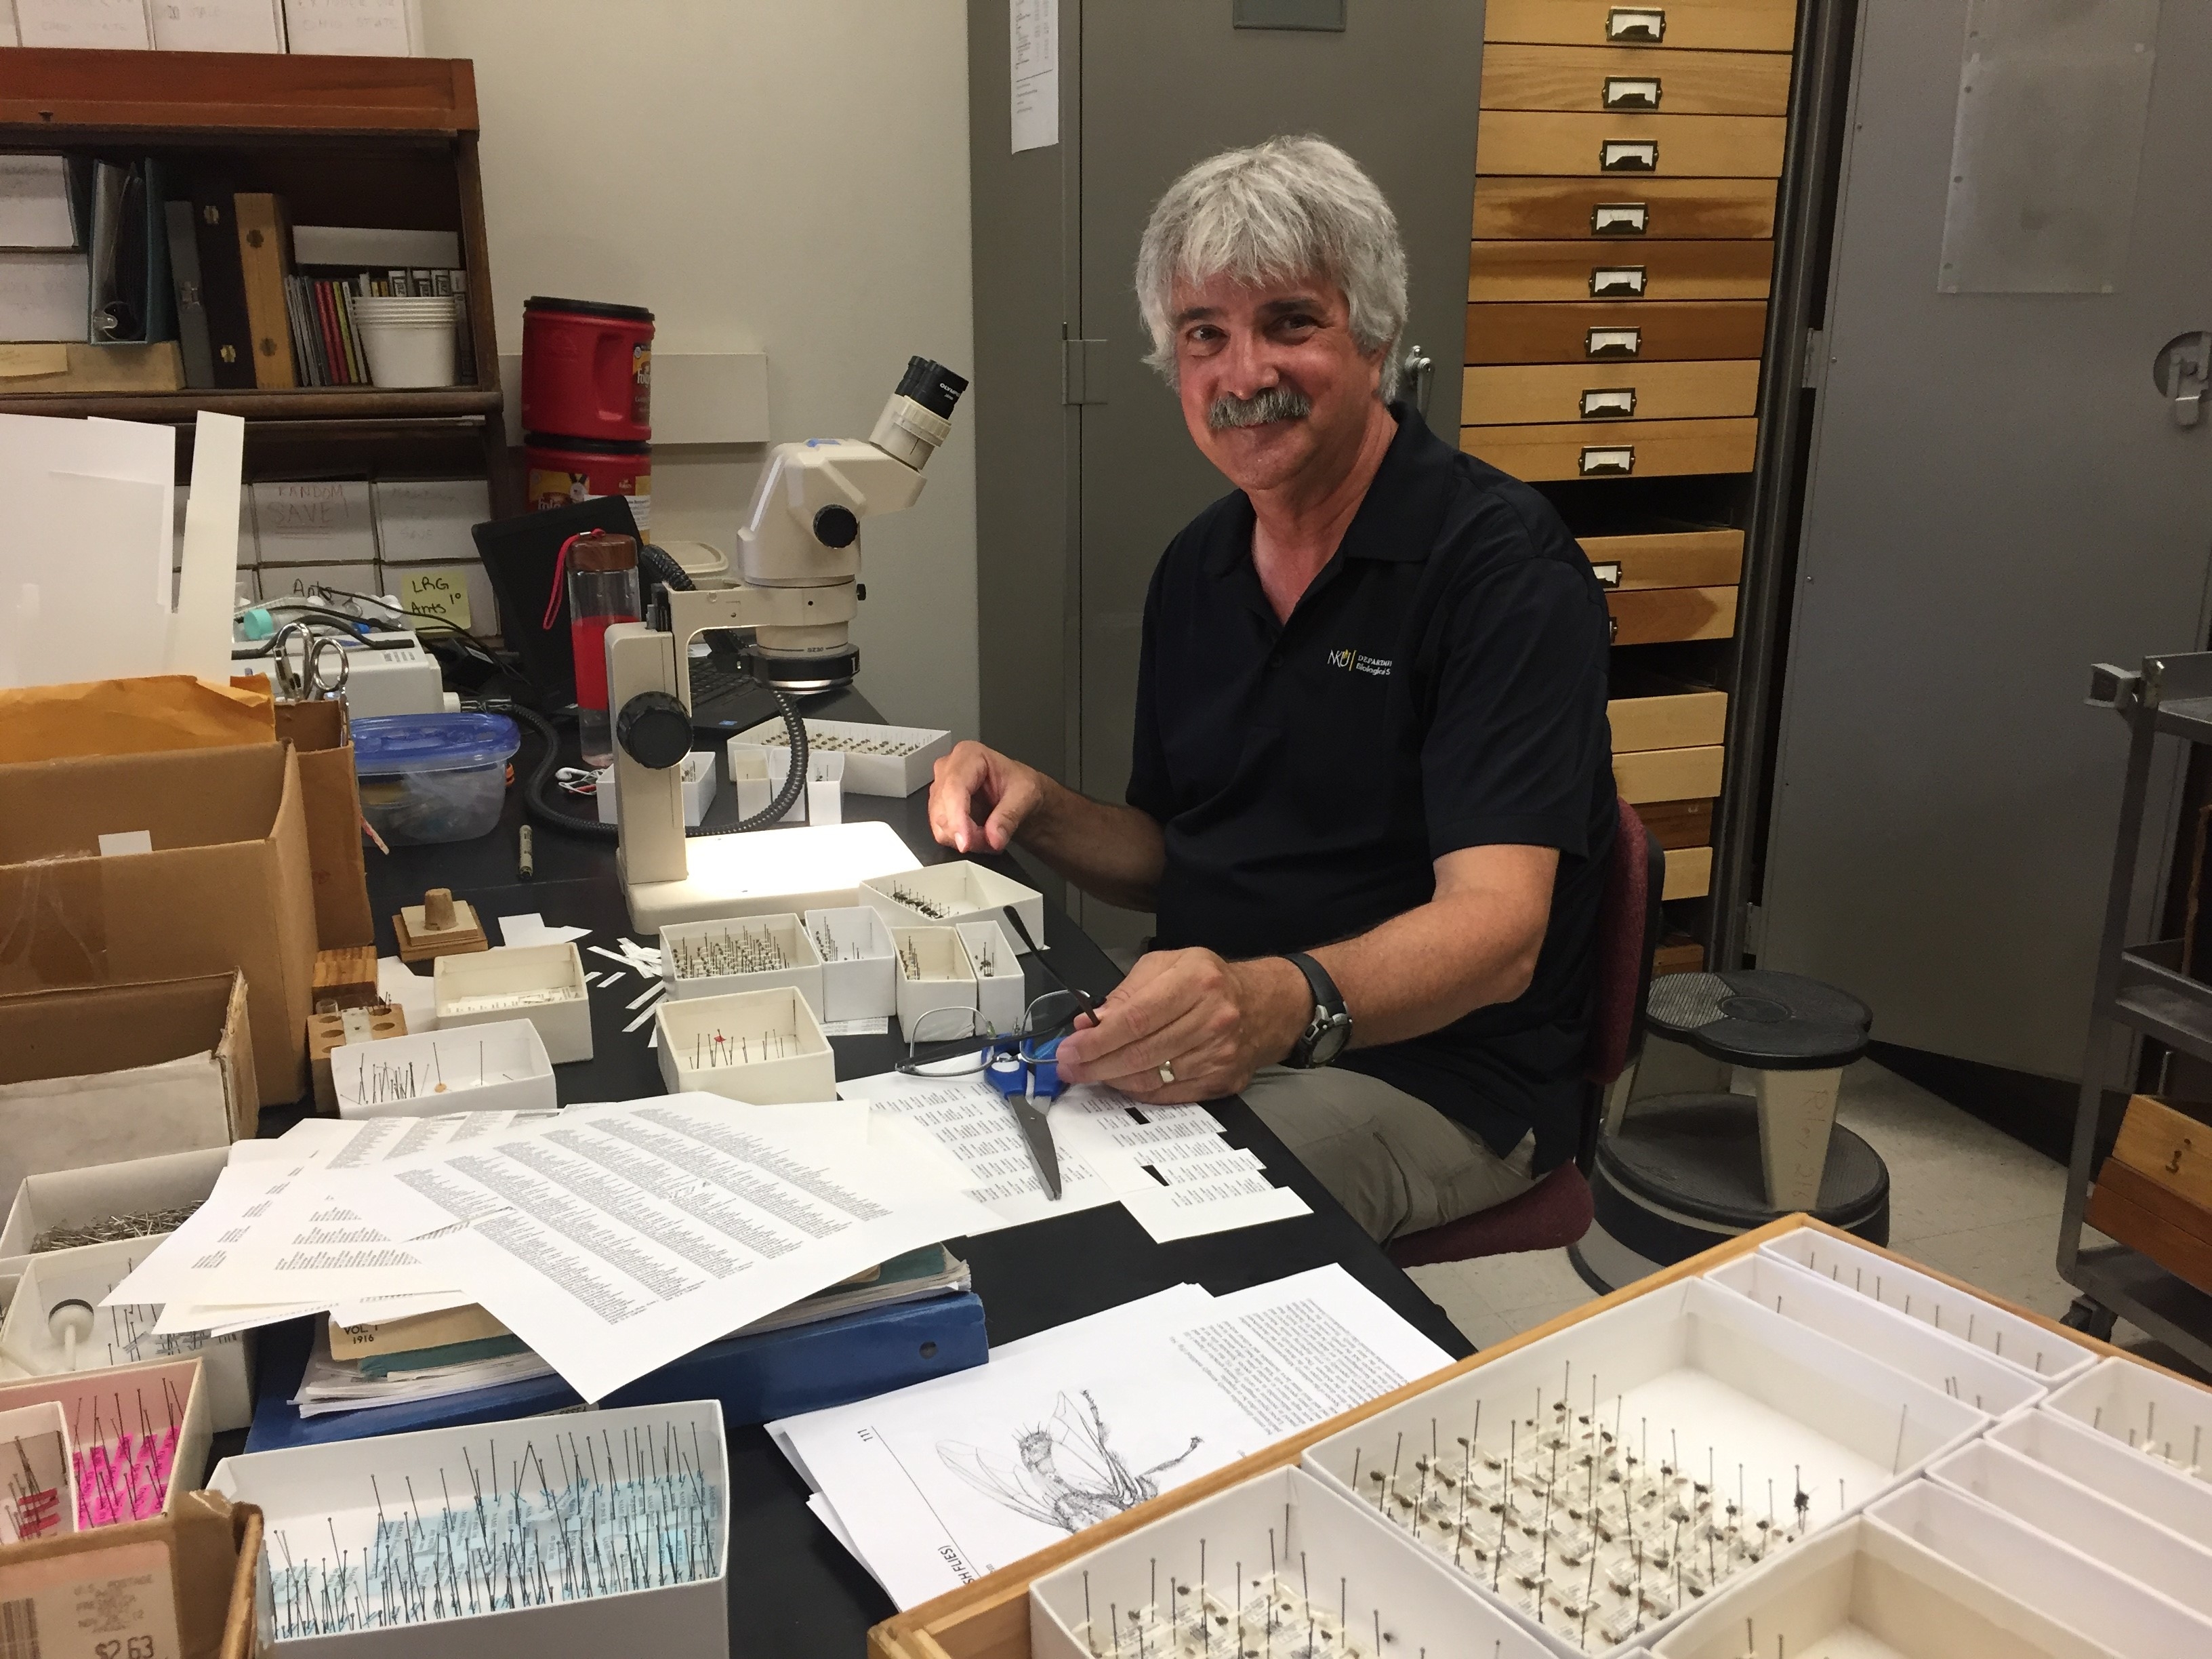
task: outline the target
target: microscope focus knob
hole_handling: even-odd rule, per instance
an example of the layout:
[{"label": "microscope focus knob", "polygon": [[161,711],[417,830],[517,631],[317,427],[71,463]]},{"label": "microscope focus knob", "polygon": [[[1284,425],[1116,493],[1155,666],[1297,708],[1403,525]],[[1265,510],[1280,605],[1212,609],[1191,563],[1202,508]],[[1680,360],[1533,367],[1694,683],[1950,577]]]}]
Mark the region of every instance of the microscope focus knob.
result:
[{"label": "microscope focus knob", "polygon": [[666,692],[651,691],[632,696],[621,708],[615,723],[616,738],[624,750],[639,764],[651,769],[665,769],[679,765],[690,750],[692,728],[689,712],[679,699]]},{"label": "microscope focus knob", "polygon": [[814,536],[824,546],[839,549],[849,546],[856,540],[859,532],[859,520],[849,507],[832,503],[819,508],[814,516],[812,526]]}]

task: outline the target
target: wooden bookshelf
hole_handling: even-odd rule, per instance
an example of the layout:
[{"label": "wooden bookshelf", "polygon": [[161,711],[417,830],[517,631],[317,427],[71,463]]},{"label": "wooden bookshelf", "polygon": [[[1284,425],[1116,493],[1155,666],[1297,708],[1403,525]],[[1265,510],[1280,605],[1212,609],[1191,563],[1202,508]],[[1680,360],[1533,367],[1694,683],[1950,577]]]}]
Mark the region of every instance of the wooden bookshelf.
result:
[{"label": "wooden bookshelf", "polygon": [[382,391],[362,386],[89,394],[65,391],[0,394],[0,412],[190,422],[204,409],[247,419],[247,476],[372,476],[451,467],[459,439],[500,491],[505,464],[496,337],[477,150],[477,114],[472,65],[468,60],[0,48],[0,150],[88,153],[121,159],[158,157],[179,196],[212,185],[283,196],[293,222],[454,231],[460,240],[476,380],[452,388]]}]

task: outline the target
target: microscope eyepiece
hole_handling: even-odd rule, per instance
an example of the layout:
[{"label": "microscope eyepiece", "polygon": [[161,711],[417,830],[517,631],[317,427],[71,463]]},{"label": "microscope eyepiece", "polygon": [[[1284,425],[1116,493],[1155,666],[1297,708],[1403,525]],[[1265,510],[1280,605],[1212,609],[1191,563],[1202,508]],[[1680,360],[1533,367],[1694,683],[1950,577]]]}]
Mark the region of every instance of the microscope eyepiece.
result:
[{"label": "microscope eyepiece", "polygon": [[918,356],[911,356],[904,374],[896,390],[897,395],[907,397],[941,418],[949,420],[969,383],[965,378],[931,360]]}]

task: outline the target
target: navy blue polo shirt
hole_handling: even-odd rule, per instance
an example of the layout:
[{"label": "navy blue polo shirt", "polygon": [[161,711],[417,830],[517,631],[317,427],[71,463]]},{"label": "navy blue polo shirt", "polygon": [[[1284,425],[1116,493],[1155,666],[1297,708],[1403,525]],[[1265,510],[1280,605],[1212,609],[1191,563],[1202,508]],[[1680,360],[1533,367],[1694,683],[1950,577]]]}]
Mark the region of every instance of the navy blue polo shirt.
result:
[{"label": "navy blue polo shirt", "polygon": [[1589,563],[1548,502],[1531,488],[1441,441],[1401,404],[1397,433],[1338,550],[1281,623],[1266,599],[1251,557],[1254,509],[1241,490],[1212,504],[1173,540],[1156,568],[1146,599],[1129,802],[1163,825],[1166,861],[1156,902],[1159,947],[1206,946],[1234,960],[1313,948],[1361,933],[1432,898],[1435,858],[1489,843],[1548,846],[1560,854],[1547,930],[1531,983],[1522,995],[1408,1042],[1346,1050],[1336,1064],[1388,1081],[1476,1132],[1503,1156],[1534,1129],[1539,1171],[1572,1155],[1581,1110],[1583,1048],[1594,974],[1594,937],[1616,817],[1607,712],[1607,613]]}]

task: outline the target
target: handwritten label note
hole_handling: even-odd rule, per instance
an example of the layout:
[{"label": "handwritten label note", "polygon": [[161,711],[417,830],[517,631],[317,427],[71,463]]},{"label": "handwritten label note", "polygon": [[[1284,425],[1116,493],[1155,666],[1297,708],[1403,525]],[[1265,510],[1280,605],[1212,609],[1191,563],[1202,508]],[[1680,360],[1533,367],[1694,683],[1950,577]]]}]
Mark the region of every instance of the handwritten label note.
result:
[{"label": "handwritten label note", "polygon": [[425,568],[405,570],[400,584],[399,600],[403,606],[422,617],[434,617],[465,630],[472,627],[465,574],[453,568]]}]

